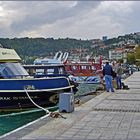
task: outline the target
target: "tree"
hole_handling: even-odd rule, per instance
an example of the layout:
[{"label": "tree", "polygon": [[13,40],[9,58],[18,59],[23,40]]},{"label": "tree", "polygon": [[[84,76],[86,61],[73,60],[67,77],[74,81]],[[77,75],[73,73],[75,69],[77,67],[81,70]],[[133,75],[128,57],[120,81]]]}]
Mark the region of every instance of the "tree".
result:
[{"label": "tree", "polygon": [[128,53],[127,56],[127,62],[130,64],[135,64],[136,59],[135,58],[135,54],[133,53]]},{"label": "tree", "polygon": [[140,46],[139,44],[136,48],[135,57],[136,59],[140,59]]},{"label": "tree", "polygon": [[136,60],[136,65],[140,65],[140,43],[136,48],[135,56]]}]

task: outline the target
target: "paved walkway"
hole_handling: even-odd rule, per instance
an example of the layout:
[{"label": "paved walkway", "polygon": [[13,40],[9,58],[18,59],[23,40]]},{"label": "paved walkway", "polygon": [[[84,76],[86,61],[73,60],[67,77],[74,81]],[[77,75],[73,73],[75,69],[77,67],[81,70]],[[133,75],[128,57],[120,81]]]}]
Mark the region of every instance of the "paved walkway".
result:
[{"label": "paved walkway", "polygon": [[76,108],[74,112],[62,114],[68,119],[58,118],[53,119],[51,118],[45,118],[35,123],[4,138],[7,139],[49,139],[47,140],[54,139],[91,139],[119,139],[140,139],[140,72],[136,72],[124,82],[129,85],[130,90],[117,90],[116,93],[107,93],[105,92],[101,94],[90,100],[84,104]]}]

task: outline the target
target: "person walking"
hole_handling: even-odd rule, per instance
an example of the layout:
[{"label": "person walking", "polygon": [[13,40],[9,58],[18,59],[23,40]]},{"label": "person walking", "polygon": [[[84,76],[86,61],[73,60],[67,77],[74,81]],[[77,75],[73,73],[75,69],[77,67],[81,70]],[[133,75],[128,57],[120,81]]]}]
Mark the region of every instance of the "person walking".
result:
[{"label": "person walking", "polygon": [[116,70],[117,75],[116,78],[117,89],[121,89],[122,87],[122,83],[121,79],[123,71],[123,70],[120,63],[118,63]]},{"label": "person walking", "polygon": [[111,65],[109,65],[109,61],[107,59],[106,64],[103,68],[103,74],[105,78],[106,88],[106,90],[108,93],[111,88],[111,92],[114,92],[114,90],[112,81],[113,77],[112,79],[113,70]]}]

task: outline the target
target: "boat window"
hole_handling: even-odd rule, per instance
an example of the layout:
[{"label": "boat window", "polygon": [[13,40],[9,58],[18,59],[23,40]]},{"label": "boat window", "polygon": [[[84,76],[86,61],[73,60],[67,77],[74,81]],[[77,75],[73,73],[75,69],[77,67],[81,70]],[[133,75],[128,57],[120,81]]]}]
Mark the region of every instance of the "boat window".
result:
[{"label": "boat window", "polygon": [[64,74],[64,72],[63,68],[59,68],[59,74]]},{"label": "boat window", "polygon": [[25,70],[29,73],[31,71],[28,69]]},{"label": "boat window", "polygon": [[2,73],[5,68],[5,65],[4,64],[0,64],[0,73]]},{"label": "boat window", "polygon": [[0,64],[0,78],[3,78],[2,73],[5,68],[6,67],[2,64]]},{"label": "boat window", "polygon": [[96,67],[94,66],[90,67],[93,69],[91,70],[96,70]]},{"label": "boat window", "polygon": [[44,69],[36,69],[36,75],[44,75]]},{"label": "boat window", "polygon": [[54,74],[54,69],[47,69],[47,74]]},{"label": "boat window", "polygon": [[34,76],[36,74],[36,70],[32,68],[28,68],[30,69],[26,69],[29,74],[29,75]]},{"label": "boat window", "polygon": [[29,75],[25,69],[24,69],[20,63],[1,63],[0,66],[0,74],[1,74],[3,78],[16,78],[25,76],[29,76]]},{"label": "boat window", "polygon": [[75,66],[72,67],[74,71],[75,70],[78,68]]},{"label": "boat window", "polygon": [[87,67],[85,66],[81,66],[81,69],[87,69]]}]

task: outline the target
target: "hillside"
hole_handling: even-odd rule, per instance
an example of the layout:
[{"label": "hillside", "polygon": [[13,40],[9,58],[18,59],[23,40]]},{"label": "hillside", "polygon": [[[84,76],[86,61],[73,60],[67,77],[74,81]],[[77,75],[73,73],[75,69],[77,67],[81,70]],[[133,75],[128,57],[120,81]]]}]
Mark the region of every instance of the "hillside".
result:
[{"label": "hillside", "polygon": [[16,38],[12,39],[6,38],[7,39],[0,38],[0,42],[2,45],[2,46],[7,48],[11,48],[15,49],[20,56],[28,63],[37,57],[43,57],[53,55],[58,51],[62,51],[64,52],[66,51],[71,52],[75,51],[76,48],[80,48],[84,49],[88,48],[90,49],[91,44],[92,46],[92,42],[88,41],[65,38],[67,39],[60,39],[46,38],[48,39],[42,38]]},{"label": "hillside", "polygon": [[[101,54],[105,56],[107,55],[109,50],[118,47],[120,47],[129,43],[138,44],[140,44],[140,33],[133,33],[135,34],[130,34],[122,36],[118,36],[117,38],[113,38],[103,41],[101,39],[99,44],[95,42],[93,43],[93,40],[80,40],[68,38],[63,39],[59,38],[60,39],[46,38],[27,38],[29,37],[23,38],[15,38],[11,39],[7,38],[0,38],[0,44],[2,44],[2,46],[8,48],[14,48],[24,61],[24,63],[30,64],[28,63],[33,63],[33,60],[38,57],[52,56],[58,51],[66,52],[66,51],[70,53],[70,55],[72,54],[76,54],[76,55],[80,53],[85,56],[89,54],[91,55],[92,54],[93,56]],[[107,46],[104,48],[102,48],[100,44]],[[93,44],[94,44],[95,47],[93,47]]]}]

